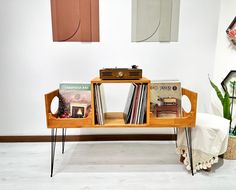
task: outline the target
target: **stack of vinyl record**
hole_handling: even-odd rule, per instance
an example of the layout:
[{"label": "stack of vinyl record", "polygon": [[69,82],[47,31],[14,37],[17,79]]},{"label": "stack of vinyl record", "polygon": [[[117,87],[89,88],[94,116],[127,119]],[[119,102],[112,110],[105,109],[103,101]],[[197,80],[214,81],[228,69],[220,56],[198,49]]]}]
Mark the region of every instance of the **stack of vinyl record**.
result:
[{"label": "stack of vinyl record", "polygon": [[147,98],[147,84],[140,84],[132,83],[130,87],[129,93],[126,104],[124,112],[124,117],[125,123],[134,124],[142,124],[146,122],[146,108],[147,102],[146,104]]}]

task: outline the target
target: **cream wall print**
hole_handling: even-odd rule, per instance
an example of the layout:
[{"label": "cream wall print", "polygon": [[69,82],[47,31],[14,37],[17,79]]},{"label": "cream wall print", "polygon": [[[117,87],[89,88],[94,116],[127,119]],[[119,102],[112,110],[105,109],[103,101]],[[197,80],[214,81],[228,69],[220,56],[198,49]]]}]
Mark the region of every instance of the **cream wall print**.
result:
[{"label": "cream wall print", "polygon": [[179,15],[180,0],[132,0],[132,41],[135,42],[157,42],[155,41],[163,42],[178,41]]}]

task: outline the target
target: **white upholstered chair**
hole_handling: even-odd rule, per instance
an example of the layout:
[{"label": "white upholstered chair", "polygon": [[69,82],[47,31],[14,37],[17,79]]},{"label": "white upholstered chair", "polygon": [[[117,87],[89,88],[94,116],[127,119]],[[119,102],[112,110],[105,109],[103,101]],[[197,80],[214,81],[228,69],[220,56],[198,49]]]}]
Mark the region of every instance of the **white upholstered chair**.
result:
[{"label": "white upholstered chair", "polygon": [[[213,164],[218,162],[218,156],[226,152],[227,148],[228,140],[229,120],[222,117],[207,113],[197,113],[196,128],[192,128],[192,146],[193,164],[193,168],[194,172],[202,169],[206,170],[210,168]],[[183,159],[183,163],[185,164],[187,169],[190,170],[190,167],[188,151],[186,143],[186,138],[185,134],[184,129],[179,129],[177,136],[177,152],[181,155]]]}]

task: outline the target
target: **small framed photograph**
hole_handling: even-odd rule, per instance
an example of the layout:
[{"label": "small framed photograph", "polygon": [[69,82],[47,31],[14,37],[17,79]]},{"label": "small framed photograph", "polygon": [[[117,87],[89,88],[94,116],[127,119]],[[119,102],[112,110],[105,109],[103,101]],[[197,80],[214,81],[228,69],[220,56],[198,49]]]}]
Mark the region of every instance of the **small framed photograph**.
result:
[{"label": "small framed photograph", "polygon": [[236,16],[228,27],[226,31],[228,37],[231,41],[233,44],[234,45],[236,46]]},{"label": "small framed photograph", "polygon": [[70,104],[70,116],[73,118],[84,118],[85,116],[86,111],[87,107],[87,104],[82,104],[77,102],[73,102],[71,103]]}]

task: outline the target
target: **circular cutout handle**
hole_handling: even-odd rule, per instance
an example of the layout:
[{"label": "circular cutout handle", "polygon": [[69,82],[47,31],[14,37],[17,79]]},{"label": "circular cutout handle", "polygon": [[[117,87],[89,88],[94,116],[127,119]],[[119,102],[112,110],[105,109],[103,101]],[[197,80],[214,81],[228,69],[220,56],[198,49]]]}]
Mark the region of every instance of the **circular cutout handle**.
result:
[{"label": "circular cutout handle", "polygon": [[182,107],[185,112],[188,113],[191,111],[191,103],[189,99],[186,95],[183,95],[182,98]]},{"label": "circular cutout handle", "polygon": [[51,102],[50,109],[50,110],[52,114],[57,114],[59,106],[59,99],[56,95],[52,100]]}]

